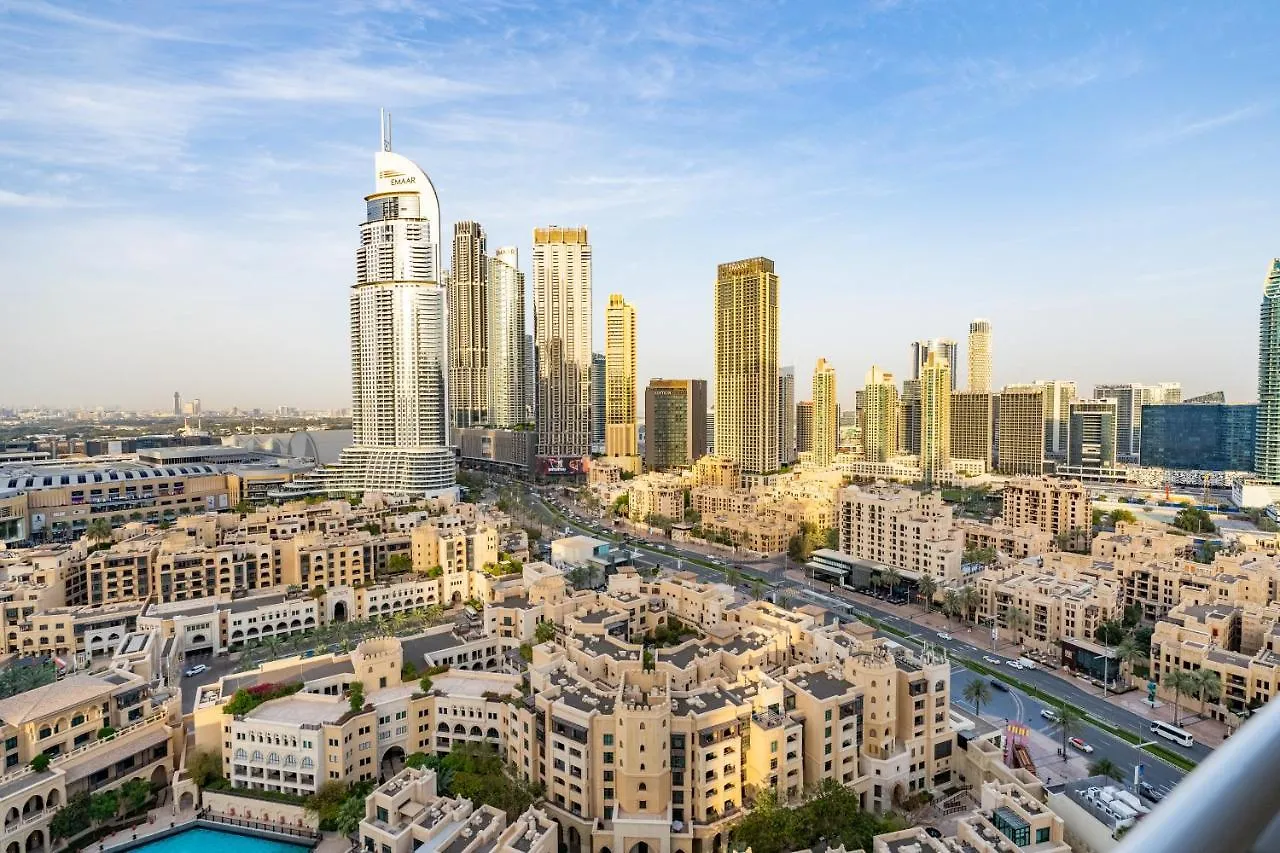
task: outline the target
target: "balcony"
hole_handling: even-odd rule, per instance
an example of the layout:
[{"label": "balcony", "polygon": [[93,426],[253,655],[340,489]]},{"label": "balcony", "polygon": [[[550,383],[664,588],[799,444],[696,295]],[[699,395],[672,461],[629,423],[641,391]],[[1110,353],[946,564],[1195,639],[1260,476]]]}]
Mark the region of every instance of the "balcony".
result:
[{"label": "balcony", "polygon": [[1280,765],[1280,702],[1273,702],[1260,711],[1176,787],[1145,819],[1136,824],[1115,849],[1116,853],[1199,853],[1203,851],[1280,851],[1280,786],[1275,785],[1275,768]]}]

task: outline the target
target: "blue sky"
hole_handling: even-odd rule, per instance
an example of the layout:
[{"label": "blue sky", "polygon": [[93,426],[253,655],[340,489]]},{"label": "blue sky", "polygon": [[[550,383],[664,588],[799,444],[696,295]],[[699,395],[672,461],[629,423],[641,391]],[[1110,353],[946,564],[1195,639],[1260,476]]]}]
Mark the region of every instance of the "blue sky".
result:
[{"label": "blue sky", "polygon": [[1256,316],[1263,275],[1280,246],[1277,230],[1277,68],[1267,36],[1280,22],[1275,3],[905,1],[561,3],[387,0],[175,2],[0,0],[0,296],[6,309],[0,403],[165,406],[175,388],[211,407],[348,405],[347,295],[382,105],[394,113],[395,146],[433,176],[446,221],[475,218],[487,226],[491,246],[517,244],[525,268],[534,226],[587,224],[594,247],[597,315],[613,290],[638,306],[641,378],[711,375],[711,295],[716,263],[762,254],[775,259],[781,278],[783,362],[795,364],[802,396],[819,355],[834,362],[845,401],[873,362],[902,375],[913,338],[964,335],[973,316],[994,322],[996,383],[1067,377],[1081,382],[1180,380],[1189,394],[1222,388],[1239,401],[1255,397]]}]

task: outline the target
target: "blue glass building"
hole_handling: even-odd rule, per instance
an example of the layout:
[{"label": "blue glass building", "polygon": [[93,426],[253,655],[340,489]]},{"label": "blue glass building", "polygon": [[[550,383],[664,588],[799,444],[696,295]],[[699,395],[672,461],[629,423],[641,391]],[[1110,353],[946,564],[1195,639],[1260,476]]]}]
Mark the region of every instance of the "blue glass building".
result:
[{"label": "blue glass building", "polygon": [[1255,429],[1258,407],[1254,404],[1202,404],[1180,403],[1142,406],[1141,443],[1141,465],[1152,467],[1224,471],[1254,471]]}]

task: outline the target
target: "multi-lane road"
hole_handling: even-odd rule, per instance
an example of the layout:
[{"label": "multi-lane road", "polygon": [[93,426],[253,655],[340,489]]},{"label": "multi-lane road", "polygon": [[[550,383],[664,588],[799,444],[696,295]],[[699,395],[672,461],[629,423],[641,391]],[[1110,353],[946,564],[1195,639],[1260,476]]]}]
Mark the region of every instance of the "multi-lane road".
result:
[{"label": "multi-lane road", "polygon": [[[946,640],[934,632],[877,605],[878,600],[821,584],[816,589],[787,577],[775,565],[734,564],[745,580],[762,579],[775,589],[784,589],[790,597],[821,605],[838,616],[851,617],[868,616],[894,630],[893,640],[917,647],[924,642],[944,647],[953,660],[953,696],[960,697],[967,681],[989,677],[966,667],[967,661],[988,657],[1001,663],[985,662],[993,669],[1008,665],[1006,657],[981,648],[982,633],[959,630]],[[1143,763],[1145,779],[1158,789],[1167,791],[1183,777],[1183,771],[1090,723],[1090,717],[1145,738],[1150,737],[1148,720],[1048,672],[1024,669],[1016,673],[1017,680],[1078,709],[1086,715],[1081,735],[1094,749],[1091,760],[1109,759],[1131,779],[1136,764]],[[723,572],[695,560],[707,560],[706,555],[683,551],[672,544],[633,540],[633,561],[641,566],[688,570],[707,580],[723,581]],[[1033,728],[1058,737],[1054,724],[1040,715],[1047,705],[1011,685],[1008,691],[993,690],[993,703],[983,708],[984,715],[1021,721]],[[552,527],[568,526],[581,534],[612,538],[618,533],[574,510],[549,505],[537,493],[527,492],[521,507]],[[1198,742],[1186,748],[1161,740],[1160,745],[1199,763],[1211,750]]]}]

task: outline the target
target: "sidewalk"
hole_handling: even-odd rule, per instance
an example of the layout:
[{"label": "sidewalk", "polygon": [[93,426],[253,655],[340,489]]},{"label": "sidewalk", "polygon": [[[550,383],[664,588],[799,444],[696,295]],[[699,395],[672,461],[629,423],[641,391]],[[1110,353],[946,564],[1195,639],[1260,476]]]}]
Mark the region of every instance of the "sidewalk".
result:
[{"label": "sidewalk", "polygon": [[98,843],[87,849],[90,851],[101,851],[137,839],[141,839],[195,819],[196,809],[177,810],[169,803],[148,811],[150,822],[141,824],[136,827],[124,829],[104,838]]},{"label": "sidewalk", "polygon": [[[926,615],[919,605],[892,605],[880,600],[865,601],[865,596],[845,591],[837,594],[853,603],[873,606],[917,626],[923,639],[928,639],[930,633],[945,632],[972,645],[977,654],[996,652],[1009,657],[1017,656],[1020,650],[1017,643],[1003,639],[993,648],[986,628],[961,621],[949,620],[936,610]],[[1065,669],[1039,669],[1117,707],[1149,720],[1173,721],[1173,705],[1158,698],[1154,709],[1146,701],[1145,681],[1136,689],[1117,695],[1079,679]],[[1197,741],[1216,749],[1226,739],[1226,725],[1209,717],[1200,718],[1198,700],[1192,703],[1182,705],[1180,727],[1192,732]],[[832,593],[831,584],[813,580],[811,588],[824,593]],[[808,580],[802,571],[794,570],[787,573],[787,577],[802,584]]]}]

